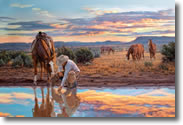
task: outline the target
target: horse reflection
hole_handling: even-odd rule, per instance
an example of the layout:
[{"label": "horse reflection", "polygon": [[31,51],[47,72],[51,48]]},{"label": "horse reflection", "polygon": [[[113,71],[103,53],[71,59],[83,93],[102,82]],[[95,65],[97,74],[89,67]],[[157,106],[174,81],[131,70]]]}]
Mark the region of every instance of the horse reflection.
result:
[{"label": "horse reflection", "polygon": [[44,95],[44,90],[42,87],[41,90],[42,100],[40,105],[39,107],[39,103],[38,105],[39,101],[37,97],[36,91],[34,88],[35,100],[35,105],[33,111],[33,117],[52,117],[54,113],[54,104],[52,99],[50,99],[50,94],[49,90],[50,91],[48,87],[47,89],[47,93],[45,98]]},{"label": "horse reflection", "polygon": [[[79,106],[80,104],[80,100],[77,96],[77,92],[76,88],[72,89],[68,89],[63,93],[58,93],[57,89],[56,89],[52,87],[51,90],[51,99],[50,96],[50,88],[47,88],[47,90],[46,99],[44,96],[44,92],[43,88],[41,88],[42,98],[42,100],[40,105],[40,107],[38,103],[39,101],[37,97],[36,91],[34,88],[35,100],[35,105],[33,111],[33,116],[36,117],[68,117],[72,116]],[[54,111],[54,103],[58,103],[59,105],[60,111],[59,113]]]}]

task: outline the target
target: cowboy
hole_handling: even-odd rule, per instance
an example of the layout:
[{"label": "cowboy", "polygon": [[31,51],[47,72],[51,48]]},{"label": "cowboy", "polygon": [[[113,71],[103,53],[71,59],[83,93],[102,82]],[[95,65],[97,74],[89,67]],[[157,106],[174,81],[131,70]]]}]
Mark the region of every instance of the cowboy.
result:
[{"label": "cowboy", "polygon": [[58,91],[60,91],[66,82],[67,87],[72,88],[77,86],[77,82],[76,81],[78,78],[80,71],[80,70],[76,64],[71,60],[70,60],[68,56],[62,55],[58,57],[56,62],[58,66],[58,75],[62,81],[61,80],[61,85],[59,86]]}]

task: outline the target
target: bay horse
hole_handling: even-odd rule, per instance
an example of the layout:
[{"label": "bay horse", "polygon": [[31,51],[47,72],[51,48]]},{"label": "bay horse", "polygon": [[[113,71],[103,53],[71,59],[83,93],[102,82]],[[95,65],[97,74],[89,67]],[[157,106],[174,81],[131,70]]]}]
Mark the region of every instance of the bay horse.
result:
[{"label": "bay horse", "polygon": [[[40,63],[41,69],[41,75],[40,79],[42,80],[43,67],[46,70],[47,74],[47,75],[48,81],[51,75],[51,73],[54,74],[54,65],[53,61],[55,58],[56,57],[54,44],[52,39],[50,38],[49,40],[51,41],[48,41],[48,36],[46,39],[45,34],[46,33],[39,32],[37,35],[35,40],[33,41],[32,46],[32,56],[34,67],[34,83],[36,86],[37,78],[37,67],[38,63]],[[50,45],[48,44],[49,42],[50,44]]]},{"label": "bay horse", "polygon": [[149,40],[148,43],[150,56],[150,59],[154,58],[155,60],[156,50],[156,44],[151,41],[153,40]]},{"label": "bay horse", "polygon": [[113,47],[105,47],[103,46],[99,49],[101,50],[101,54],[104,54],[105,52],[105,50],[108,54],[113,53],[114,55],[114,49],[111,48]]},{"label": "bay horse", "polygon": [[134,44],[129,47],[131,48],[129,48],[127,53],[126,56],[129,61],[130,57],[130,53],[132,55],[132,59],[135,61],[136,60],[140,60],[142,56],[144,59],[144,45],[142,44]]}]

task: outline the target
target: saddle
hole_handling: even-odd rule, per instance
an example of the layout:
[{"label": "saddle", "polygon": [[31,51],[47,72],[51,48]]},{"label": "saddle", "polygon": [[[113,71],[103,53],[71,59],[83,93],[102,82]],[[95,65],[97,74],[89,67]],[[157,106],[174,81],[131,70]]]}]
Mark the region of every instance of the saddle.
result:
[{"label": "saddle", "polygon": [[37,41],[39,41],[41,39],[45,42],[48,47],[49,50],[51,54],[52,57],[53,55],[53,49],[52,42],[53,42],[52,38],[45,33],[43,32],[39,32],[36,36],[36,38],[33,42],[31,48],[31,50],[33,50]]}]

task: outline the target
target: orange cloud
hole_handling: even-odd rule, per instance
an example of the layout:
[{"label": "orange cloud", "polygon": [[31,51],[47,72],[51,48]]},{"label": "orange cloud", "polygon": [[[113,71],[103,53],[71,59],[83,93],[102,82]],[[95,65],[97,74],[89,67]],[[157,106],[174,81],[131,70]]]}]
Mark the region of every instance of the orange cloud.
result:
[{"label": "orange cloud", "polygon": [[7,113],[0,112],[0,117],[6,117],[11,116],[9,115],[11,114]]},{"label": "orange cloud", "polygon": [[10,104],[15,102],[14,98],[19,99],[32,99],[33,100],[34,99],[34,95],[26,93],[12,93],[8,94],[4,93],[1,93],[0,96],[0,103],[3,103]]},{"label": "orange cloud", "polygon": [[[161,91],[158,93],[165,94],[165,96],[152,96],[150,95],[157,92],[157,91],[147,94],[148,95],[131,96],[117,95],[105,92],[87,91],[88,92],[79,93],[78,96],[80,97],[80,101],[85,103],[94,104],[101,104],[101,106],[94,107],[95,110],[106,110],[114,112],[118,114],[133,114],[138,113],[145,116],[146,117],[175,117],[175,98],[173,94],[168,94],[165,92]],[[152,107],[144,106],[147,105],[148,105]]]},{"label": "orange cloud", "polygon": [[57,24],[50,24],[50,26],[60,29],[61,28],[65,28],[69,25],[65,24],[61,24],[63,25],[59,24],[55,23]]},{"label": "orange cloud", "polygon": [[30,36],[0,36],[0,43],[11,42],[23,42],[28,43],[32,42],[34,38]]}]

